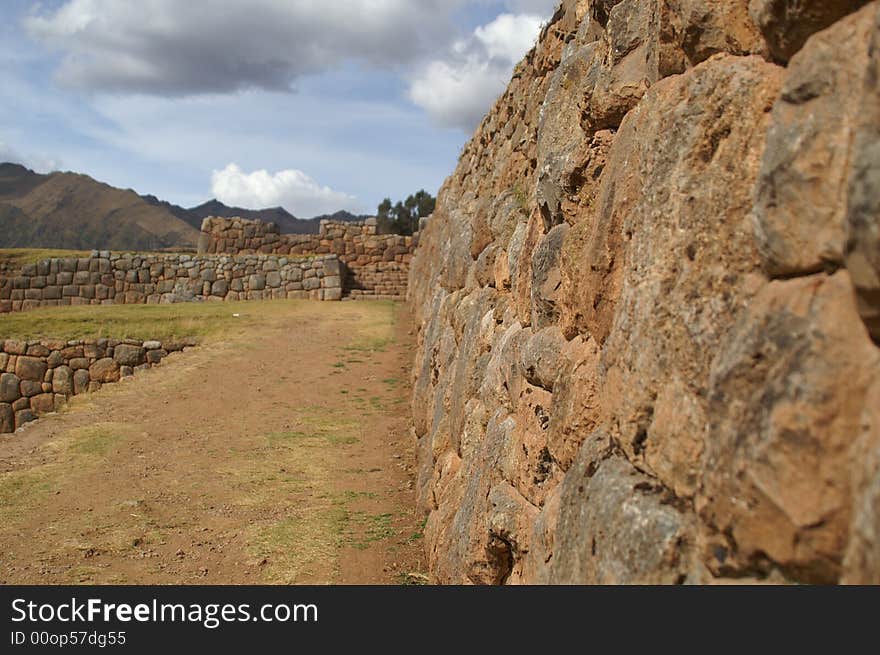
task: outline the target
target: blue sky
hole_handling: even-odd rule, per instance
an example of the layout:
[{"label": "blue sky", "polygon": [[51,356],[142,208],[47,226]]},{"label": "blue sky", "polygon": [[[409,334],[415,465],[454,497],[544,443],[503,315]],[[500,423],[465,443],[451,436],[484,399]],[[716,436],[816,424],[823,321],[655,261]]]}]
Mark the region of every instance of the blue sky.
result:
[{"label": "blue sky", "polygon": [[399,198],[423,187],[435,194],[479,119],[503,89],[515,62],[525,53],[552,12],[556,0],[351,0],[336,2],[309,0],[140,0],[56,0],[49,2],[5,0],[0,35],[0,160],[18,161],[43,172],[56,169],[82,172],[113,185],[155,195],[188,207],[212,198],[253,208],[280,204],[301,217],[342,208],[370,213],[384,196]]}]

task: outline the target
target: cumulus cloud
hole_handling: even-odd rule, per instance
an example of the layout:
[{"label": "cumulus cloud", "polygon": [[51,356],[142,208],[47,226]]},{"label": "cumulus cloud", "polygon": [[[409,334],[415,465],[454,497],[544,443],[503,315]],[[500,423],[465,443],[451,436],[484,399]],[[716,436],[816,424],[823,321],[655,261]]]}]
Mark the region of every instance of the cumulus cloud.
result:
[{"label": "cumulus cloud", "polygon": [[0,163],[14,163],[22,165],[39,173],[46,173],[60,169],[60,162],[54,159],[36,156],[23,155],[0,139]]},{"label": "cumulus cloud", "polygon": [[283,170],[272,174],[264,169],[246,173],[238,165],[231,163],[222,170],[214,170],[212,177],[212,189],[216,198],[227,205],[251,209],[258,209],[281,206],[296,216],[304,218],[334,212],[345,209],[357,212],[362,209],[354,196],[323,186],[302,171],[294,169]]},{"label": "cumulus cloud", "polygon": [[456,127],[468,132],[472,131],[507,84],[514,66],[534,44],[545,18],[535,14],[501,14],[489,24],[477,28],[469,38],[455,42],[446,58],[431,61],[420,69],[410,80],[409,97],[417,105],[425,109],[438,124],[447,127]]},{"label": "cumulus cloud", "polygon": [[39,10],[26,19],[25,26],[30,35],[65,54],[56,75],[64,85],[87,90],[175,95],[228,92],[246,88],[288,90],[300,75],[326,71],[352,59],[383,67],[395,66],[433,50],[450,39],[454,31],[449,2],[441,0],[349,0],[345,2],[317,2],[313,0],[203,0],[194,3],[172,0],[68,0],[56,10]]}]

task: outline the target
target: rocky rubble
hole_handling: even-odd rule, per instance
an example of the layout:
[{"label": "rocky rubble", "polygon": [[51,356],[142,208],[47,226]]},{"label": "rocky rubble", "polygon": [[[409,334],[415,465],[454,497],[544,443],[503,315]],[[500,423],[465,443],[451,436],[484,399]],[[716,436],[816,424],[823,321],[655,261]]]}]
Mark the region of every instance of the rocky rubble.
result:
[{"label": "rocky rubble", "polygon": [[413,257],[408,292],[419,332],[412,403],[420,502],[428,517],[426,536],[432,577],[441,583],[710,583],[724,580],[790,582],[877,582],[880,571],[880,419],[877,414],[880,324],[880,103],[877,90],[880,2],[865,2],[565,0],[465,149],[454,174],[447,180]]},{"label": "rocky rubble", "polygon": [[170,355],[196,345],[194,339],[183,339],[175,341],[94,339],[90,340],[37,340],[25,341],[8,339],[0,341],[0,434],[12,432],[29,422],[63,407],[71,396],[95,391],[105,384],[114,383],[157,365]]}]

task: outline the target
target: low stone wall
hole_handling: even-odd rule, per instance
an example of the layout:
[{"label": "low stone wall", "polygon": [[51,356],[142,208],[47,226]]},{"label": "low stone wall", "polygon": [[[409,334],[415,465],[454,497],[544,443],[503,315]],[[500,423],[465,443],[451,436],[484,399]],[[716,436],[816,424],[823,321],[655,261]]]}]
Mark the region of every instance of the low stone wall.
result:
[{"label": "low stone wall", "polygon": [[405,298],[410,259],[417,242],[417,237],[381,233],[377,219],[358,222],[322,221],[319,235],[281,234],[277,224],[238,218],[209,218],[203,221],[198,252],[209,254],[247,254],[258,253],[280,255],[337,255],[348,269],[347,284],[343,289],[353,297]]},{"label": "low stone wall", "polygon": [[95,304],[160,304],[197,301],[288,299],[339,300],[342,296],[343,267],[336,255],[292,257],[270,255],[198,256],[182,254],[154,255],[126,254],[94,251],[89,258],[54,258],[22,266],[19,270],[0,278],[0,313],[51,306]]},{"label": "low stone wall", "polygon": [[70,397],[99,389],[102,385],[115,382],[157,365],[170,354],[196,345],[195,340],[161,341],[118,340],[106,339],[69,341],[44,339],[35,341],[0,340],[0,433],[11,433],[26,423],[61,409]]}]

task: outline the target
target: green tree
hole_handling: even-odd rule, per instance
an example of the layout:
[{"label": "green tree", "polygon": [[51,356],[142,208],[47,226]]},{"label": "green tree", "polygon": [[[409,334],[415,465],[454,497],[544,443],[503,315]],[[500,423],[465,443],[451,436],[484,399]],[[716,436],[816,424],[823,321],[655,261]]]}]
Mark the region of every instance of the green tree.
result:
[{"label": "green tree", "polygon": [[391,199],[386,197],[379,205],[378,208],[377,217],[382,218],[390,218],[393,205]]},{"label": "green tree", "polygon": [[378,205],[377,216],[382,219],[390,220],[394,233],[409,235],[418,230],[419,220],[432,214],[436,205],[436,199],[423,189],[410,195],[403,201],[399,201],[393,204],[390,198],[386,198]]}]

